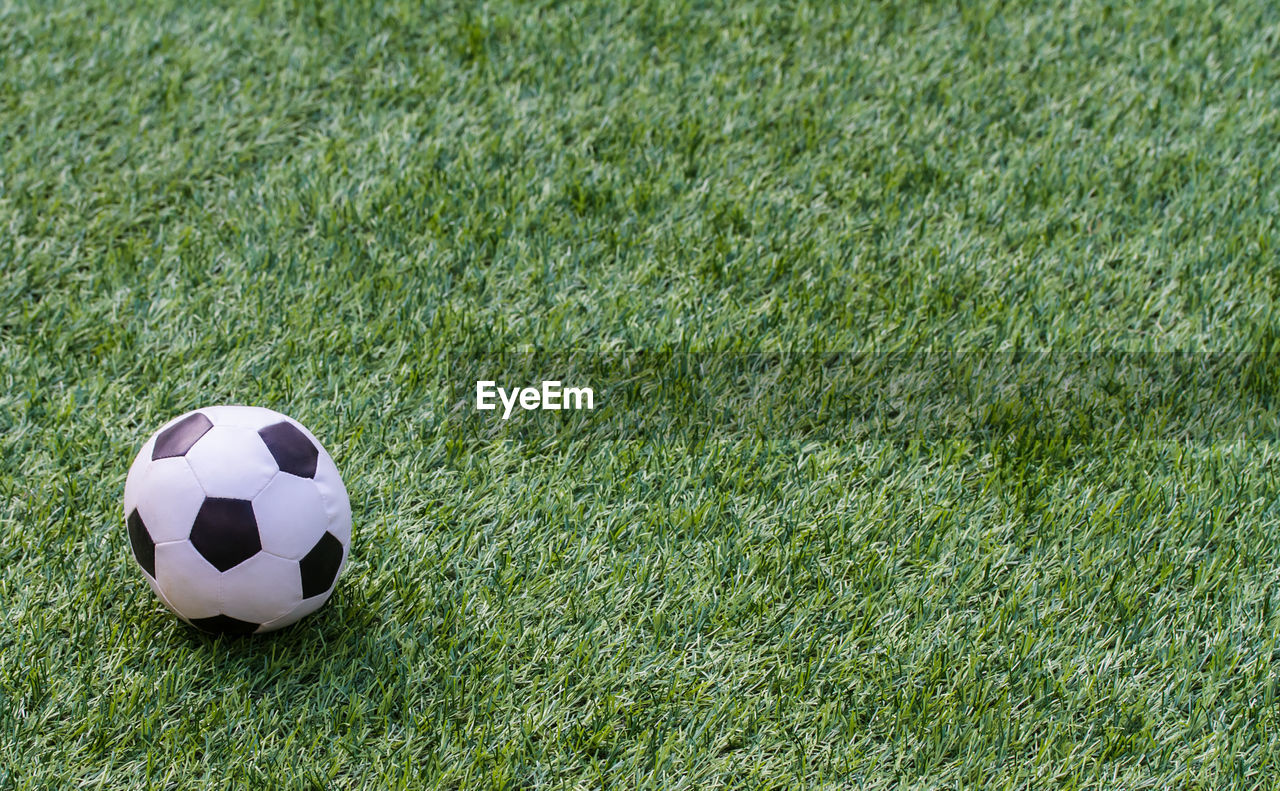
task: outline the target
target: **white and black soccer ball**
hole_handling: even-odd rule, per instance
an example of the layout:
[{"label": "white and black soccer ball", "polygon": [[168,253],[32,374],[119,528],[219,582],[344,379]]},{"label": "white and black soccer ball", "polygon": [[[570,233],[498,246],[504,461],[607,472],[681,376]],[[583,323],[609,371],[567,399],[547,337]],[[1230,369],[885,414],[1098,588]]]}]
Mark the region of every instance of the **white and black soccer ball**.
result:
[{"label": "white and black soccer ball", "polygon": [[205,631],[220,633],[268,632],[290,624],[319,608],[329,598],[349,552],[352,525],[349,499],[335,463],[315,437],[297,421],[269,409],[246,406],[213,406],[187,413],[166,424],[143,445],[129,469],[124,494],[124,514],[132,552],[154,592],[165,605],[185,621]]}]

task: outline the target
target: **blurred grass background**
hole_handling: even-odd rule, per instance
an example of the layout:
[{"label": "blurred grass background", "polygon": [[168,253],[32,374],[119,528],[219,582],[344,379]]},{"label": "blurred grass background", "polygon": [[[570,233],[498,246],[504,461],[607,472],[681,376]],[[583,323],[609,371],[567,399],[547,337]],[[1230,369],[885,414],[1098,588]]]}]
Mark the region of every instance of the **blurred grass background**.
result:
[{"label": "blurred grass background", "polygon": [[[1087,361],[1092,354],[1251,356],[1247,405],[1273,416],[1280,269],[1274,240],[1280,196],[1280,10],[1266,2],[1036,3],[552,2],[0,2],[0,788],[281,788],[1269,788],[1279,770],[1275,440],[1218,393],[1203,408],[1228,412],[1234,432],[1130,432],[1075,419],[1065,436],[1022,402],[978,410],[965,432],[853,431],[841,410],[782,415],[787,431],[691,422],[659,399],[638,436],[607,430],[635,413],[588,415],[575,432],[463,431],[469,376],[497,354],[598,355],[665,349],[712,366],[698,403],[730,397],[733,370],[754,353],[1043,350]],[[165,613],[132,565],[118,507],[134,450],[168,416],[218,401],[263,404],[298,417],[324,440],[346,476],[356,518],[352,562],[327,608],[275,638],[233,641],[196,635]]]}]

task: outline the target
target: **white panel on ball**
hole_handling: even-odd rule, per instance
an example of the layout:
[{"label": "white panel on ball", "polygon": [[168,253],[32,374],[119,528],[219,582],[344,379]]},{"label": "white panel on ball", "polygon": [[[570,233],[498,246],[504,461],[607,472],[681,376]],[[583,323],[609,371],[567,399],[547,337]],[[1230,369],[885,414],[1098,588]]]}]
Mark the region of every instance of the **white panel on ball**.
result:
[{"label": "white panel on ball", "polygon": [[332,593],[327,593],[304,600],[288,613],[273,620],[262,624],[260,632],[272,631],[291,624],[316,611],[327,601]]},{"label": "white panel on ball", "polygon": [[262,552],[222,574],[222,613],[237,619],[259,624],[270,621],[290,612],[302,602],[302,591],[297,562],[284,559]]},{"label": "white panel on ball", "polygon": [[136,505],[141,484],[141,480],[147,467],[156,439],[156,435],[152,435],[137,453],[130,467],[126,480],[123,498],[124,512],[126,519]]},{"label": "white panel on ball", "polygon": [[225,426],[245,428],[255,432],[264,427],[288,419],[283,415],[268,408],[240,405],[219,405],[221,406],[206,407],[199,410],[209,418],[215,426]]},{"label": "white panel on ball", "polygon": [[322,450],[318,459],[314,482],[325,504],[330,530],[345,546],[350,543],[352,519],[349,498],[337,468],[331,457]]},{"label": "white panel on ball", "polygon": [[250,499],[264,488],[278,470],[275,460],[255,431],[238,427],[214,426],[184,455],[208,497]]},{"label": "white panel on ball", "polygon": [[156,545],[155,554],[157,584],[165,594],[165,599],[173,610],[188,619],[206,618],[221,614],[222,585],[220,572],[201,555],[188,540]]},{"label": "white panel on ball", "polygon": [[155,595],[157,596],[165,607],[177,614],[176,610],[168,600],[163,591],[158,585],[150,576],[144,574],[144,577]]},{"label": "white panel on ball", "polygon": [[136,502],[131,505],[126,494],[126,515],[136,507],[153,541],[157,543],[186,539],[190,533],[193,521],[205,497],[205,491],[183,457],[173,457],[148,461],[141,475]]},{"label": "white panel on ball", "polygon": [[275,555],[297,561],[310,551],[325,532],[329,519],[315,482],[310,479],[280,473],[252,501],[263,549]]}]

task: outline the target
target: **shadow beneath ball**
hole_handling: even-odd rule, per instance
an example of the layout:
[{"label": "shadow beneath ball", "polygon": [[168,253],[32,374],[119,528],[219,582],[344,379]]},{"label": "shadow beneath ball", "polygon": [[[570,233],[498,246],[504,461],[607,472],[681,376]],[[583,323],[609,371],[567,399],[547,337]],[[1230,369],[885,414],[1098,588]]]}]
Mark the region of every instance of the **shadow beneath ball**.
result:
[{"label": "shadow beneath ball", "polygon": [[354,695],[395,671],[390,664],[401,652],[393,635],[386,629],[379,611],[372,609],[358,592],[340,584],[327,604],[296,623],[273,632],[258,634],[209,634],[179,621],[174,624],[174,638],[186,643],[193,658],[213,671],[216,677],[208,681],[224,688],[246,687],[253,697],[296,698],[300,705],[321,688]]}]

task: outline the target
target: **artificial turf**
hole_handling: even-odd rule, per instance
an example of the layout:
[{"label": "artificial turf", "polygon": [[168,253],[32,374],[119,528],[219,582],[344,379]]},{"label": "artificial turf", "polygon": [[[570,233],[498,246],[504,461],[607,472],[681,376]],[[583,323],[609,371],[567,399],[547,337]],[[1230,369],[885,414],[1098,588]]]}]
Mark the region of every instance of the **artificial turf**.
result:
[{"label": "artificial turf", "polygon": [[[634,3],[7,2],[0,15],[0,789],[73,788],[1272,788],[1280,775],[1276,361],[1280,192],[1280,11],[1270,2]],[[119,501],[134,450],[166,418],[221,401],[271,406],[310,425],[340,463],[356,520],[352,559],[329,605],[273,637],[211,639],[180,624],[153,597],[130,556]],[[602,395],[596,412],[495,417],[469,409],[475,378],[491,371],[541,378],[576,373]]]}]

